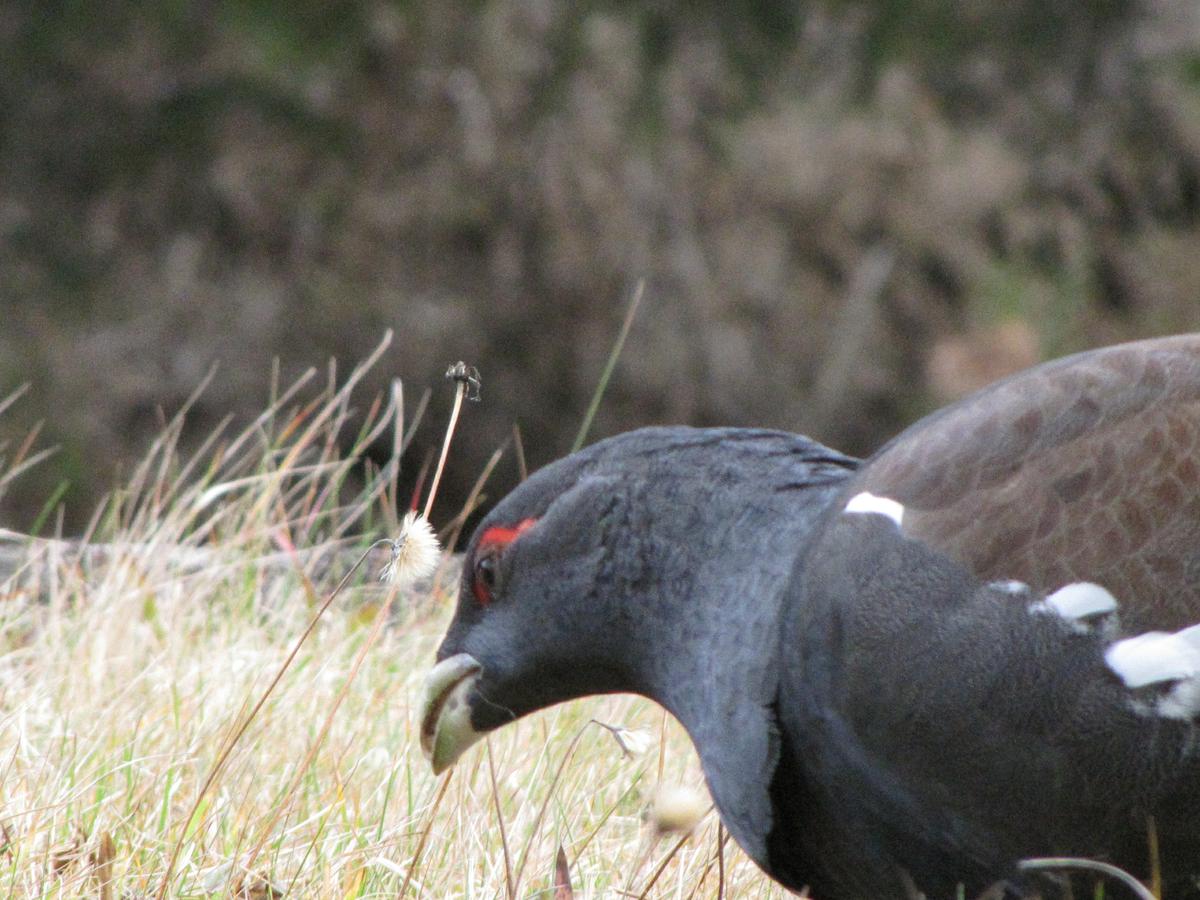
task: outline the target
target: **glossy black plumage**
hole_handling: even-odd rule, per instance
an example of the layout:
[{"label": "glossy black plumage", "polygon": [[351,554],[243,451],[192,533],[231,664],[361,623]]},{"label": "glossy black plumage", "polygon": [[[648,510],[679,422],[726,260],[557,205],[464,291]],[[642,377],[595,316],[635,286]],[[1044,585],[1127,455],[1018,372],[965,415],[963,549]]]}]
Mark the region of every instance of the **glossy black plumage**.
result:
[{"label": "glossy black plumage", "polygon": [[[1105,859],[1148,878],[1148,828],[1156,828],[1167,898],[1191,896],[1200,866],[1200,667],[1200,640],[1184,630],[1200,621],[1200,338],[1186,335],[1074,356],[1017,376],[915,425],[862,465],[801,438],[764,431],[653,429],[608,440],[537,473],[486,517],[469,551],[460,604],[438,659],[466,653],[482,667],[470,696],[470,728],[481,732],[551,703],[594,692],[636,691],[659,701],[679,718],[695,742],[720,813],[743,848],[777,880],[820,898],[973,896],[990,888],[1015,896],[1047,888],[1017,871],[1022,857],[1070,854]],[[503,551],[494,599],[483,608],[471,590],[473,548],[487,528],[537,520]]]}]

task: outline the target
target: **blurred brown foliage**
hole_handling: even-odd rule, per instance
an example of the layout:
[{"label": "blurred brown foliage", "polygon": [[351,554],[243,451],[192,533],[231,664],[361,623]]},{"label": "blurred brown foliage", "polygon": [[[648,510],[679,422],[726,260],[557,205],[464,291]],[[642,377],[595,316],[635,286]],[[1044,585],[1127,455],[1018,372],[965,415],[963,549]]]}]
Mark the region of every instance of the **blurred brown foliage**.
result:
[{"label": "blurred brown foliage", "polygon": [[[1193,0],[829,1],[790,6],[755,0],[685,3],[524,0],[340,2],[258,0],[95,5],[24,0],[0,9],[0,393],[29,380],[32,394],[0,421],[0,439],[13,439],[41,417],[62,452],[5,499],[4,520],[22,526],[60,478],[72,480],[71,523],[85,519],[92,502],[218,359],[223,367],[192,417],[196,436],[229,412],[244,416],[263,408],[274,356],[287,376],[334,355],[349,364],[394,326],[398,340],[375,384],[399,375],[414,396],[459,358],[483,369],[485,403],[469,410],[446,486],[460,497],[486,457],[519,421],[532,466],[568,449],[637,278],[647,279],[646,298],[592,437],[652,422],[755,424],[805,430],[850,452],[865,452],[924,410],[1031,359],[1135,336],[1200,327],[1200,13]],[[422,439],[437,442],[440,414]]]}]

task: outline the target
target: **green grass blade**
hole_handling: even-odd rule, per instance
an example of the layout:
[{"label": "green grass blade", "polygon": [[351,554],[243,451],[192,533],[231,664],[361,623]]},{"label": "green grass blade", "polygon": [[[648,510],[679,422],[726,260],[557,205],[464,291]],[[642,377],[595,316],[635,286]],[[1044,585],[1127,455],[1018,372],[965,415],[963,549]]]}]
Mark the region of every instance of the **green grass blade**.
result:
[{"label": "green grass blade", "polygon": [[576,452],[583,446],[603,396],[620,355],[644,293],[645,281],[640,279],[636,286],[620,331],[608,359],[570,452]]}]

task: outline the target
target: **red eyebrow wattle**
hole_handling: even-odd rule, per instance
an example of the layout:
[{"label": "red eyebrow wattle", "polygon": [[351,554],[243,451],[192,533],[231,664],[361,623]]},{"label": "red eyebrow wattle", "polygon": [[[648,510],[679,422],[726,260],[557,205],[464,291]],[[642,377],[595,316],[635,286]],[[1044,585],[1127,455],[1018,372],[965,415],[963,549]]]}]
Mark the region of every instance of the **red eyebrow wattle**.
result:
[{"label": "red eyebrow wattle", "polygon": [[478,541],[478,549],[505,547],[536,523],[537,518],[527,518],[512,526],[492,526],[485,530]]}]

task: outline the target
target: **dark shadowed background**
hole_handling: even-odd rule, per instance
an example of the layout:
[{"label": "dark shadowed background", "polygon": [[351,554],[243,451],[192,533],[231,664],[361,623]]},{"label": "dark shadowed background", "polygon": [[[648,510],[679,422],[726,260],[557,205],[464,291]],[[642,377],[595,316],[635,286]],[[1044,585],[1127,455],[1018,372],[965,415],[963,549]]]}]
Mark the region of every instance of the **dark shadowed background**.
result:
[{"label": "dark shadowed background", "polygon": [[[221,369],[192,414],[193,441],[231,412],[245,419],[266,405],[273,357],[286,378],[336,356],[347,370],[392,327],[397,337],[363,397],[401,377],[412,399],[434,385],[433,411],[417,439],[416,458],[439,441],[450,394],[439,382],[447,364],[462,358],[483,370],[485,402],[468,410],[446,478],[447,505],[464,494],[486,458],[519,424],[531,467],[568,450],[639,278],[646,296],[591,436],[654,422],[751,424],[804,430],[849,452],[865,453],[918,415],[991,379],[1049,356],[1128,338],[1200,328],[1200,5],[1193,0],[870,0],[777,4],[755,0],[663,2],[512,0],[369,2],[278,0],[91,4],[36,1],[0,4],[0,396],[28,381],[30,392],[0,419],[10,451],[39,419],[46,422],[38,443],[62,448],[0,498],[0,524],[24,528],[64,481],[68,528],[75,528],[217,360]],[[495,498],[517,475],[510,454],[489,491]]]}]

